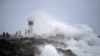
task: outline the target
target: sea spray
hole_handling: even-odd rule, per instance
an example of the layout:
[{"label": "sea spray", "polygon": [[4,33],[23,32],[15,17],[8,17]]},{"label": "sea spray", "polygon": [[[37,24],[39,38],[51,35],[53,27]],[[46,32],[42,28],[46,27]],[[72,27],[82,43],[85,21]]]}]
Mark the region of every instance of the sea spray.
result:
[{"label": "sea spray", "polygon": [[51,45],[47,45],[42,49],[41,54],[40,56],[60,56],[57,51],[55,47]]}]

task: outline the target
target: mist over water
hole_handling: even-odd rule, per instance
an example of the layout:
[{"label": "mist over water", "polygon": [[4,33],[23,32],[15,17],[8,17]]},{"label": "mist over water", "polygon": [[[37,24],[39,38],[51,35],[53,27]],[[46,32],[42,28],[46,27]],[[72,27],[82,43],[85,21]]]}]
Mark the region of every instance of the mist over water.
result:
[{"label": "mist over water", "polygon": [[[95,33],[94,33],[92,28],[87,25],[83,24],[80,24],[72,25],[58,21],[53,18],[48,14],[44,12],[40,11],[36,13],[34,17],[36,18],[35,20],[34,31],[35,33],[40,34],[64,34],[65,38],[64,36],[65,40],[63,42],[67,45],[69,46],[64,49],[70,49],[76,54],[79,56],[100,56],[100,40]],[[46,45],[48,46],[45,46],[42,52],[41,56],[59,56],[56,49],[51,45]],[[70,39],[70,40],[68,39],[69,37]]]}]

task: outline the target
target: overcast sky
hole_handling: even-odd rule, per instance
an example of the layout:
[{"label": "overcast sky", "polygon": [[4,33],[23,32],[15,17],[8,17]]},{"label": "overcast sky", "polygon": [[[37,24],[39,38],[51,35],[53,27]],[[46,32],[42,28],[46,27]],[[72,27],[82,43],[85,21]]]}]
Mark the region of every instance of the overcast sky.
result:
[{"label": "overcast sky", "polygon": [[11,33],[14,33],[15,31],[20,29],[21,30],[25,30],[27,21],[27,16],[28,18],[31,14],[36,12],[37,11],[44,11],[51,15],[53,17],[57,20],[70,24],[86,24],[93,28],[95,33],[96,33],[100,34],[100,0],[0,0],[0,33],[4,32],[2,31],[7,31]]}]

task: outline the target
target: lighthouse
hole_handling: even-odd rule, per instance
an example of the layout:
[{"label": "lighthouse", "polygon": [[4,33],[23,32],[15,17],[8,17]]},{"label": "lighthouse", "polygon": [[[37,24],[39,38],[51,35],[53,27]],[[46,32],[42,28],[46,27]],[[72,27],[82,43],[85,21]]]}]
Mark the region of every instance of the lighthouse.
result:
[{"label": "lighthouse", "polygon": [[34,21],[33,23],[33,19],[34,18],[30,17],[28,19],[28,37],[33,37],[33,25]]}]

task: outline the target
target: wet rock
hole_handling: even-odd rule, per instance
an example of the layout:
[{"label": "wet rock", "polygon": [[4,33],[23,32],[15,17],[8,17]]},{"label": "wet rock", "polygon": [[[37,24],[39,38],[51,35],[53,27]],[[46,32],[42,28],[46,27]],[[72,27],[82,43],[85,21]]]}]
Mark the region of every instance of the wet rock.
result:
[{"label": "wet rock", "polygon": [[69,49],[67,50],[63,50],[60,48],[61,49],[57,49],[59,53],[61,53],[65,56],[78,56],[76,55]]},{"label": "wet rock", "polygon": [[[0,39],[0,56],[12,56],[16,54],[20,54],[20,50],[18,45],[10,42],[10,41],[4,39]],[[18,51],[18,52],[17,53],[17,51]]]},{"label": "wet rock", "polygon": [[30,42],[31,43],[28,42],[24,43],[22,42],[26,40],[20,39],[13,39],[9,40],[5,39],[0,39],[0,56],[35,56],[36,52],[39,53],[40,52],[36,46],[32,46],[34,45]]}]

